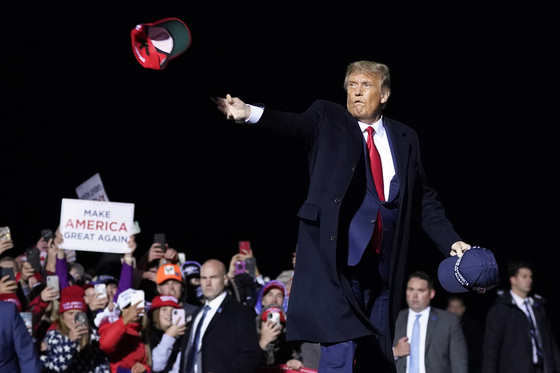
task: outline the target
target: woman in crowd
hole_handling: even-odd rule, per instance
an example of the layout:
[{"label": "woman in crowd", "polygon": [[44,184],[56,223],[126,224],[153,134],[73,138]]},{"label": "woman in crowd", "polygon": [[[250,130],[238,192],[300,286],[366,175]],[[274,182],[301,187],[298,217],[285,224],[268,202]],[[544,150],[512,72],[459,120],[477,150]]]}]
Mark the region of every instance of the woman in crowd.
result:
[{"label": "woman in crowd", "polygon": [[148,315],[149,320],[147,328],[147,341],[151,350],[152,366],[152,372],[175,373],[179,372],[179,368],[181,357],[180,349],[182,338],[185,333],[186,328],[186,324],[178,319],[174,324],[172,321],[172,311],[180,308],[176,297],[165,295],[161,295],[154,298],[150,309]]},{"label": "woman in crowd", "polygon": [[41,358],[43,372],[74,372],[109,373],[109,365],[105,356],[99,348],[99,335],[88,323],[86,314],[87,308],[84,298],[84,290],[77,286],[69,286],[60,292],[59,318],[51,326],[45,337],[46,352]]}]

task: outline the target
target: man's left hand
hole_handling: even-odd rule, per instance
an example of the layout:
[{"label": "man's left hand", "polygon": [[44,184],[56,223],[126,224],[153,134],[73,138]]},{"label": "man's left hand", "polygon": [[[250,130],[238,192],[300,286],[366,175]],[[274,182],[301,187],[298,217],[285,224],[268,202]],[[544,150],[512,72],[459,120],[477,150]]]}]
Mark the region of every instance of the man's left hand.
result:
[{"label": "man's left hand", "polygon": [[450,256],[458,256],[459,258],[463,256],[463,253],[471,247],[472,246],[462,241],[456,241],[451,247]]}]

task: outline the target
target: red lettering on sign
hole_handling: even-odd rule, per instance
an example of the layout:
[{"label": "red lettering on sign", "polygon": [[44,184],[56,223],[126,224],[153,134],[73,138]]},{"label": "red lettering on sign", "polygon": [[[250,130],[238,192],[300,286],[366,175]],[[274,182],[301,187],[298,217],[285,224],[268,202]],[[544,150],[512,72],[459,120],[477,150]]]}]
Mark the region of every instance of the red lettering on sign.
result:
[{"label": "red lettering on sign", "polygon": [[81,220],[83,221],[78,220],[72,221],[72,219],[69,219],[64,227],[66,228],[79,229],[96,230],[109,231],[117,232],[117,226],[118,228],[118,232],[125,231],[123,232],[128,232],[127,228],[125,223],[120,223],[120,227],[118,222],[97,221],[93,220]]}]

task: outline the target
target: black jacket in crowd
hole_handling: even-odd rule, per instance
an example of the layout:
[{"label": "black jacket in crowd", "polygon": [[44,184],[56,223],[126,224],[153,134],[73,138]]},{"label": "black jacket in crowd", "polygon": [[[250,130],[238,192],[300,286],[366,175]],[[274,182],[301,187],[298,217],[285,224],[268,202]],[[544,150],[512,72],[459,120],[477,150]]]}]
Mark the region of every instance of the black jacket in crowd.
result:
[{"label": "black jacket in crowd", "polygon": [[[489,311],[487,318],[483,349],[483,373],[530,373],[535,371],[535,366],[533,362],[533,353],[529,322],[525,314],[516,304],[509,291],[505,291]],[[560,372],[560,352],[552,334],[550,324],[545,312],[544,306],[546,302],[542,297],[535,295],[533,309],[542,345],[543,353],[544,373],[551,373]]]}]

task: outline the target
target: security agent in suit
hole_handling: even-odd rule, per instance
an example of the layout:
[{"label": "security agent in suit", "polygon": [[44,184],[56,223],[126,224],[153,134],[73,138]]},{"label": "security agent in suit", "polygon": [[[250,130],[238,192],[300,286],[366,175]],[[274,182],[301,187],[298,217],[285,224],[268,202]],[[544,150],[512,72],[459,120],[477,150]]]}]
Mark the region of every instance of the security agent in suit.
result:
[{"label": "security agent in suit", "polygon": [[[397,373],[468,373],[468,360],[466,344],[458,316],[450,312],[430,307],[430,302],[436,294],[433,285],[433,281],[427,273],[418,271],[410,275],[406,291],[406,300],[409,308],[401,311],[396,322],[394,346],[393,350],[396,361]],[[416,319],[418,328],[415,328]],[[414,333],[419,333],[417,337]],[[413,347],[415,342],[417,347]]]},{"label": "security agent in suit", "polygon": [[508,267],[509,280],[511,285],[511,291],[505,291],[488,312],[484,339],[482,368],[483,373],[555,373],[560,372],[560,352],[556,341],[552,333],[550,323],[545,311],[546,300],[537,294],[529,296],[532,289],[533,273],[530,264],[522,262],[511,262]]},{"label": "security agent in suit", "polygon": [[[255,372],[262,361],[263,355],[258,342],[258,337],[255,327],[255,319],[256,315],[253,309],[238,302],[234,299],[224,290],[227,283],[227,276],[224,264],[217,260],[208,260],[201,268],[200,276],[202,289],[204,296],[204,305],[193,318],[189,338],[185,338],[182,357],[181,372],[188,373],[246,373]],[[199,344],[195,343],[198,328],[199,334]]]},{"label": "security agent in suit", "polygon": [[0,301],[0,372],[27,372],[32,373],[41,371],[38,357],[35,351],[33,342],[25,325],[14,304],[6,302]]},{"label": "security agent in suit", "polygon": [[[462,241],[447,219],[434,191],[425,185],[425,176],[420,159],[417,135],[410,127],[380,115],[390,95],[390,80],[388,66],[370,61],[358,61],[348,66],[345,82],[347,97],[346,109],[332,102],[317,100],[303,115],[276,111],[265,105],[261,107],[247,105],[238,98],[212,98],[218,108],[228,119],[250,124],[274,134],[294,140],[308,152],[310,183],[307,199],[297,214],[300,219],[297,260],[290,300],[290,311],[287,326],[287,339],[322,343],[322,352],[319,370],[323,372],[349,372],[360,367],[363,360],[365,371],[394,371],[392,348],[394,321],[400,309],[405,282],[409,238],[413,222],[419,222],[444,255],[460,255],[470,246]],[[370,165],[370,135],[380,154],[382,171]],[[312,313],[308,312],[310,305],[317,311]],[[368,131],[370,127],[375,129],[371,136]]]}]

